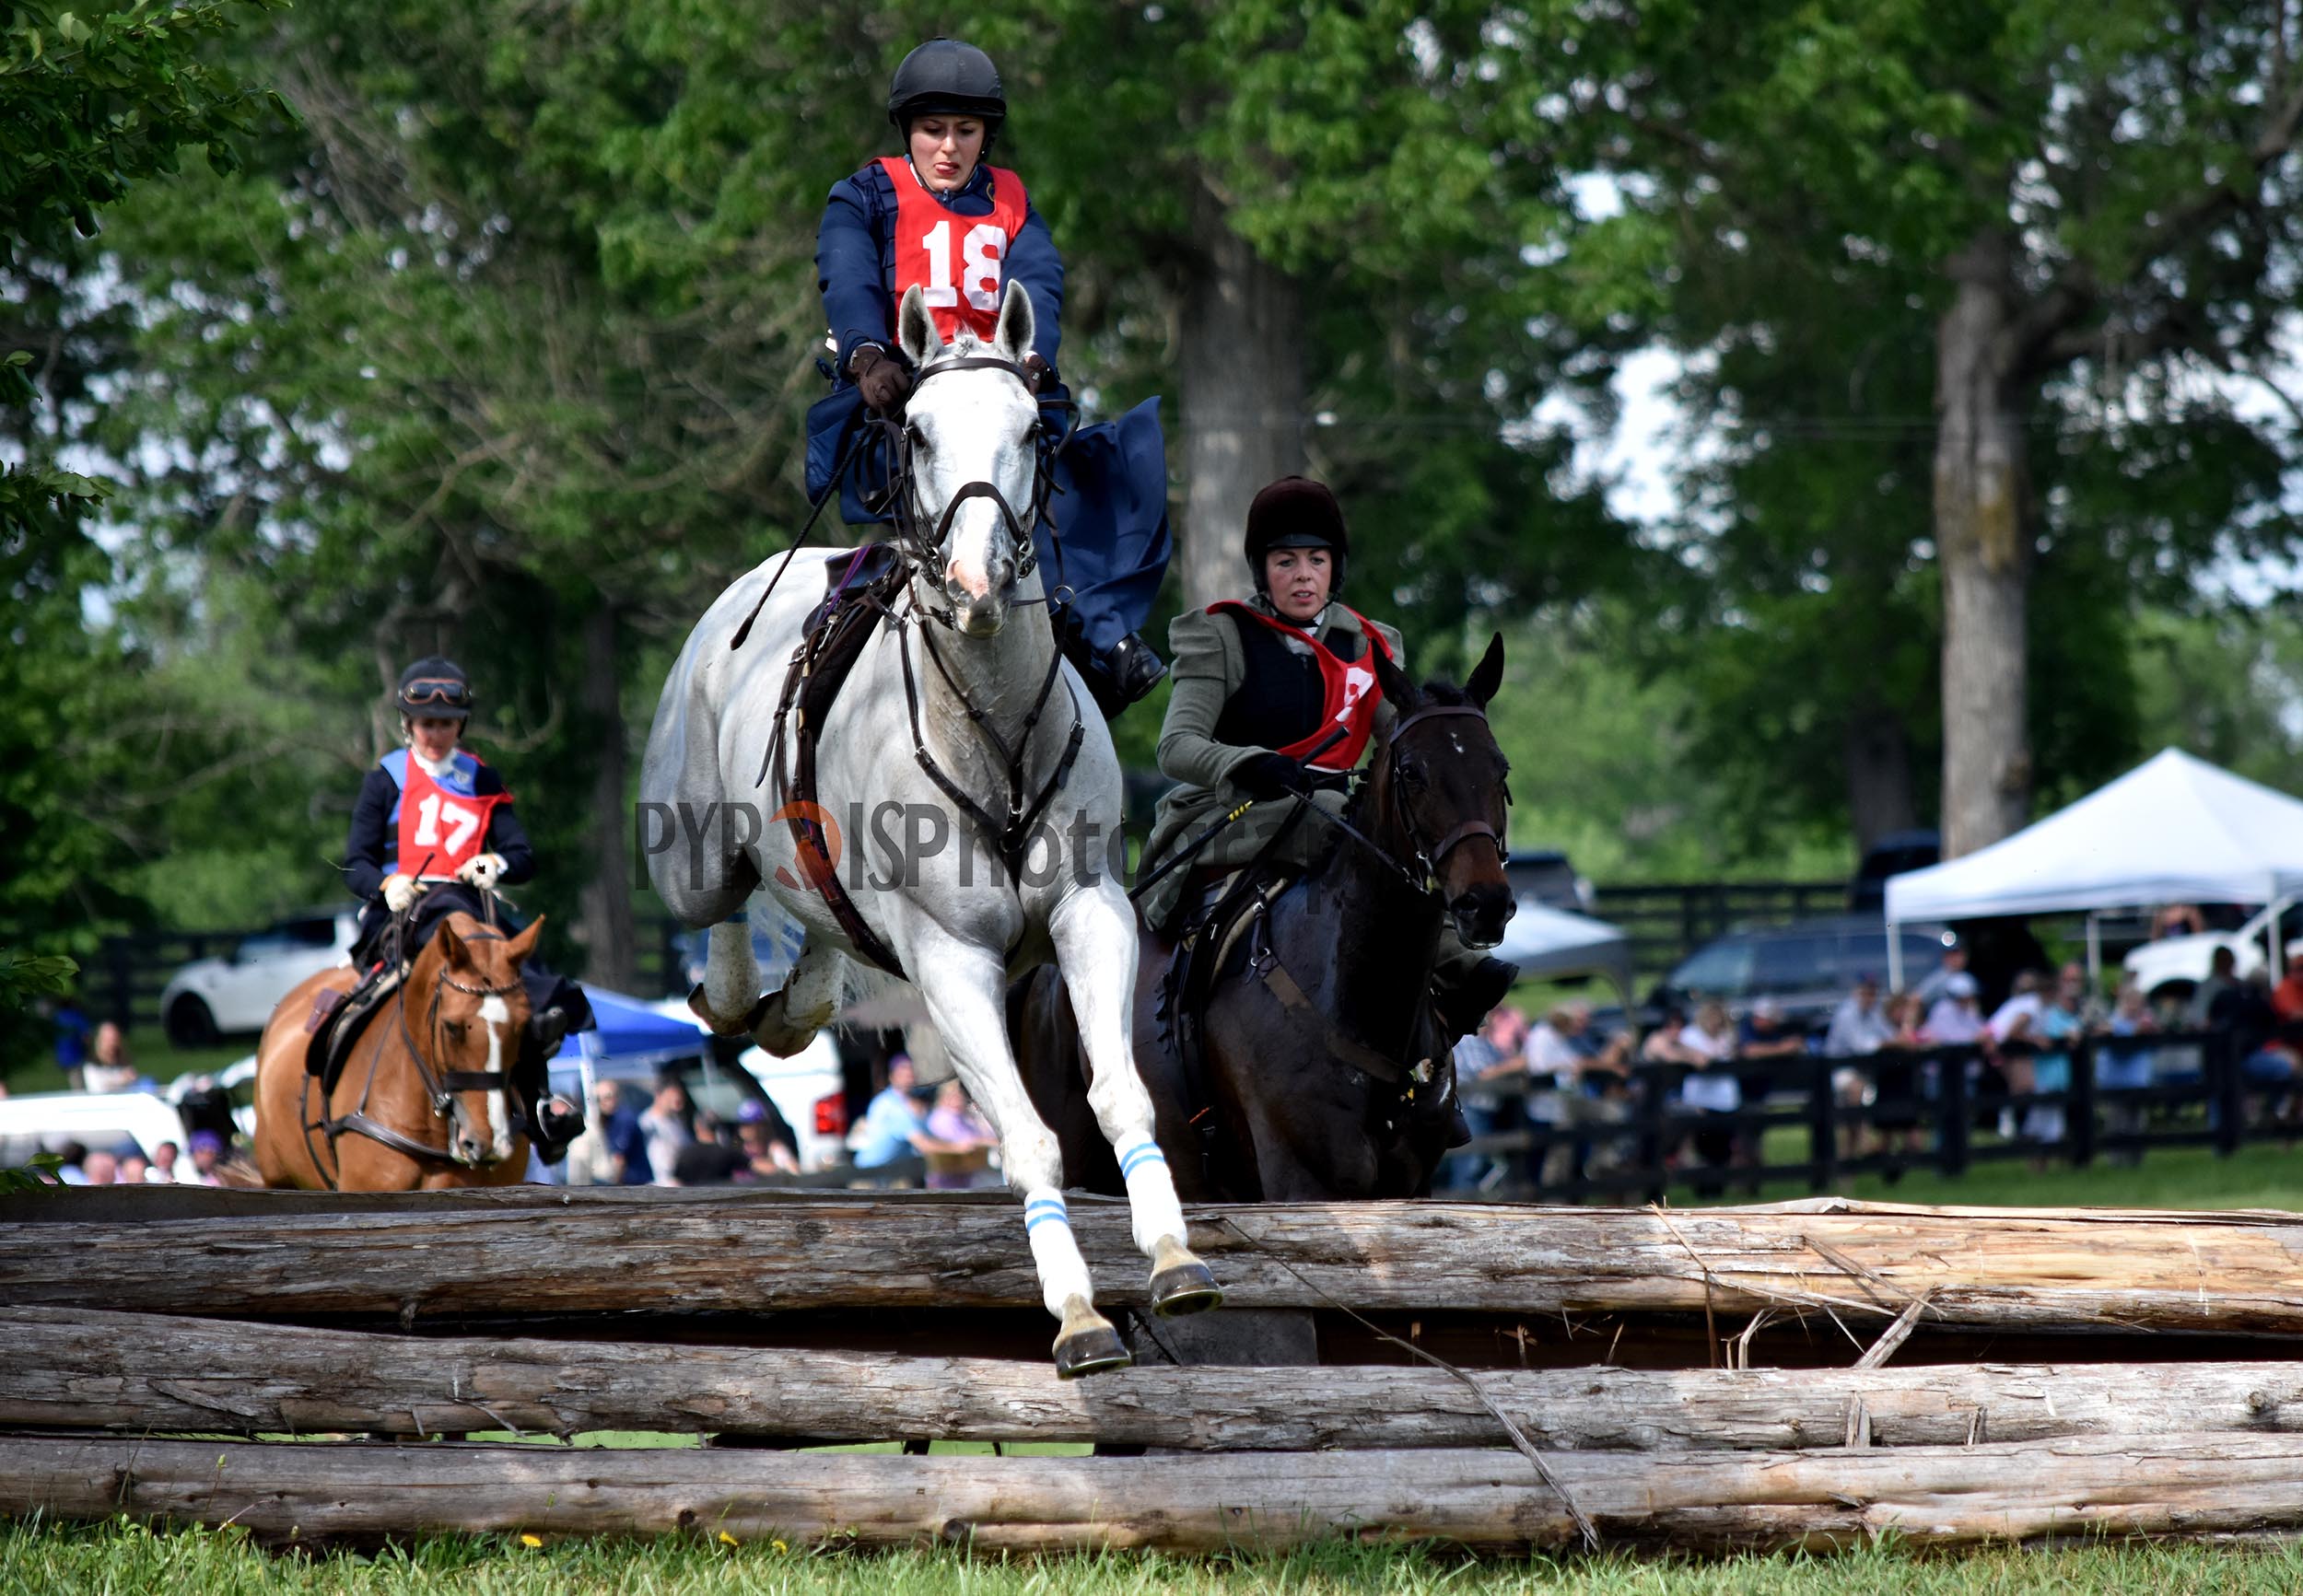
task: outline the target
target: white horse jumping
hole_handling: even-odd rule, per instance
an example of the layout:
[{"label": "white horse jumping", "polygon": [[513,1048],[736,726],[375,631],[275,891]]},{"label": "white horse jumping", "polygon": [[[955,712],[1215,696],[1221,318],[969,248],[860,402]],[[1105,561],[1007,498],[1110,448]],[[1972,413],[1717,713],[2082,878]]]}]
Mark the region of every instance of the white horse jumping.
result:
[{"label": "white horse jumping", "polygon": [[[917,287],[898,306],[898,341],[920,371],[904,429],[898,553],[908,568],[903,594],[867,641],[819,736],[815,775],[822,850],[796,839],[771,740],[797,735],[777,714],[805,616],[823,598],[816,583],[796,578],[769,593],[773,558],[730,587],[697,624],[664,685],[642,770],[640,798],[677,820],[648,855],[655,888],[685,925],[711,926],[706,981],[691,1002],[712,1028],[789,1055],[832,1019],[851,971],[893,962],[918,988],[964,1086],[996,1128],[1049,1311],[1061,1322],[1054,1357],[1066,1377],[1128,1363],[1126,1346],[1093,1307],[1091,1279],[1068,1221],[1058,1145],[1025,1094],[1005,1028],[1004,997],[1010,979],[1053,958],[1064,973],[1093,1071],[1092,1107],[1125,1172],[1136,1245],[1152,1261],[1151,1300],[1161,1312],[1198,1311],[1221,1299],[1212,1276],[1187,1247],[1184,1221],[1131,1050],[1130,1010],[1138,949],[1134,914],[1116,876],[1121,775],[1106,727],[1055,647],[1029,531],[1037,495],[1039,412],[1021,369],[1035,335],[1029,296],[1011,285],[989,344],[964,331],[946,346]],[[763,1001],[743,905],[763,889],[807,927],[806,947],[783,987]],[[841,914],[816,886],[829,853],[851,894]]]}]

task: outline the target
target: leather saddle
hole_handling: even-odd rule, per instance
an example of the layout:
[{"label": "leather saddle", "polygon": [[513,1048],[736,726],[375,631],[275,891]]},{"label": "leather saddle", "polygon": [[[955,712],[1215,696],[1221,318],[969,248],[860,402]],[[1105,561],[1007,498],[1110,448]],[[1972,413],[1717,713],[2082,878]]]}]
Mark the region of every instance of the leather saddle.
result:
[{"label": "leather saddle", "polygon": [[312,1010],[307,1020],[306,1071],[318,1081],[324,1097],[333,1092],[352,1049],[373,1017],[398,990],[406,974],[406,966],[396,962],[372,969],[348,992],[328,987],[314,995]]},{"label": "leather saddle", "polygon": [[893,544],[878,543],[826,558],[826,597],[808,614],[786,676],[756,785],[775,774],[775,790],[793,836],[800,861],[855,949],[873,964],[901,976],[901,965],[866,924],[838,880],[836,866],[815,818],[817,736],[863,648],[900,595],[907,572]]},{"label": "leather saddle", "polygon": [[1218,1116],[1208,1112],[1216,1101],[1205,1050],[1205,1011],[1212,990],[1227,972],[1255,964],[1259,949],[1268,946],[1268,908],[1293,882],[1293,877],[1260,865],[1224,871],[1197,871],[1187,890],[1181,927],[1169,949],[1165,969],[1158,975],[1153,1014],[1161,1041],[1179,1065],[1185,1112],[1198,1134],[1200,1155],[1210,1170],[1218,1165],[1222,1133]]}]

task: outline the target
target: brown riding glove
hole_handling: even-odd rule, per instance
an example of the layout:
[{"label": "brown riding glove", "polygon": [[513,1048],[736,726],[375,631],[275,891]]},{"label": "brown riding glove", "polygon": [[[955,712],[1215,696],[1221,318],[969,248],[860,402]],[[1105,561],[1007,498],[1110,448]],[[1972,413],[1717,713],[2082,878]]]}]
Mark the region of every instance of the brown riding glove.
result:
[{"label": "brown riding glove", "polygon": [[901,410],[912,389],[911,379],[902,366],[875,345],[867,344],[859,347],[850,360],[850,373],[867,406],[881,414],[894,415]]}]

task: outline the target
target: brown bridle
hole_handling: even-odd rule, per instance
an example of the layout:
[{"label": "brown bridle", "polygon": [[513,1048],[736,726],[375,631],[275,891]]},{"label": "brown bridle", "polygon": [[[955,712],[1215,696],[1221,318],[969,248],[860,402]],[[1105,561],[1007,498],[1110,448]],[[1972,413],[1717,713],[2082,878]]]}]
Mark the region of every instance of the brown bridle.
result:
[{"label": "brown bridle", "polygon": [[1475,837],[1484,837],[1494,846],[1500,864],[1506,858],[1505,844],[1493,826],[1482,820],[1467,820],[1446,833],[1435,845],[1426,846],[1417,831],[1414,819],[1400,795],[1399,742],[1408,731],[1425,721],[1453,716],[1467,716],[1488,725],[1484,710],[1468,705],[1433,705],[1420,708],[1401,718],[1392,728],[1387,740],[1387,789],[1402,830],[1416,851],[1415,859],[1425,880],[1436,880],[1441,862],[1457,846]]}]

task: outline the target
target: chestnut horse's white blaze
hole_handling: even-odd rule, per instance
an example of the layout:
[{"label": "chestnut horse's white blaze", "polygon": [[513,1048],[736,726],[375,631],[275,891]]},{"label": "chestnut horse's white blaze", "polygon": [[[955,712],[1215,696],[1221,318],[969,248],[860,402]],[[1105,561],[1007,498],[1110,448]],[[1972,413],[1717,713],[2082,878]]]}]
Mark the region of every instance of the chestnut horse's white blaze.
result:
[{"label": "chestnut horse's white blaze", "polygon": [[[487,1056],[485,1072],[501,1078],[506,1070],[505,1036],[511,1020],[509,1007],[502,996],[489,995],[481,1000],[478,1018],[486,1028]],[[510,1158],[512,1150],[512,1131],[506,1090],[499,1089],[487,1094],[487,1104],[492,1137],[492,1157],[498,1161]]]},{"label": "chestnut horse's white blaze", "polygon": [[[1125,1350],[1093,1307],[1092,1281],[1069,1222],[1058,1145],[1025,1093],[1005,1027],[1009,979],[1053,957],[1066,975],[1093,1075],[1090,1103],[1126,1174],[1135,1244],[1152,1259],[1154,1306],[1186,1311],[1214,1304],[1213,1279],[1187,1249],[1185,1225],[1133,1057],[1129,1017],[1138,954],[1134,913],[1108,864],[1120,821],[1120,773],[1107,728],[1069,666],[1058,662],[1027,533],[1035,498],[1037,405],[1020,375],[1035,332],[1029,296],[1011,285],[990,344],[965,332],[945,346],[914,288],[898,307],[898,338],[920,372],[906,421],[918,547],[906,549],[906,624],[879,626],[820,731],[816,799],[842,828],[840,872],[864,921],[911,977],[964,1086],[996,1129],[1049,1311],[1060,1320],[1058,1369],[1070,1374],[1125,1362]],[[711,927],[705,979],[693,1002],[719,1031],[750,1031],[772,1053],[794,1054],[830,1020],[860,956],[799,864],[789,827],[766,819],[791,797],[763,781],[783,682],[806,615],[824,597],[815,562],[800,563],[766,595],[779,555],[737,581],[699,622],[665,683],[642,769],[640,798],[672,814],[672,845],[648,854],[655,887],[684,923]],[[1068,777],[1046,807],[1024,871],[1011,874],[992,838],[926,774],[922,754],[991,816],[1009,812],[1011,773],[1028,798],[1052,783],[1077,721],[1081,740]],[[806,927],[806,945],[783,987],[762,1005],[744,904],[759,889]],[[852,820],[893,801],[906,817],[941,816],[946,843],[887,854],[883,840]],[[906,649],[919,700],[916,734],[903,682]],[[1060,672],[1035,723],[1028,719],[1052,669]],[[730,807],[762,822],[714,829]]]}]

